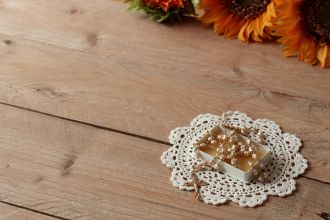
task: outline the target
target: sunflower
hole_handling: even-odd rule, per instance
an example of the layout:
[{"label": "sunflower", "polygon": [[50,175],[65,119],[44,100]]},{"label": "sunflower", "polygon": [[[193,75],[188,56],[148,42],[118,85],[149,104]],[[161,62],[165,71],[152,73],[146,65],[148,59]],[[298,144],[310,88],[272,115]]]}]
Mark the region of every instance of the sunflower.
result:
[{"label": "sunflower", "polygon": [[286,56],[291,56],[298,55],[298,59],[313,64],[319,62],[322,67],[330,67],[330,0],[277,0],[276,13],[277,11],[278,16],[276,20],[275,31],[281,37],[279,41],[283,46],[283,51]]},{"label": "sunflower", "polygon": [[276,17],[274,4],[273,0],[201,0],[200,5],[200,9],[204,10],[204,15],[200,18],[204,24],[214,24],[214,31],[219,34],[223,34],[229,38],[237,38],[244,42],[248,42],[250,39],[261,42],[265,38],[270,38],[271,29],[273,25],[272,21]]}]

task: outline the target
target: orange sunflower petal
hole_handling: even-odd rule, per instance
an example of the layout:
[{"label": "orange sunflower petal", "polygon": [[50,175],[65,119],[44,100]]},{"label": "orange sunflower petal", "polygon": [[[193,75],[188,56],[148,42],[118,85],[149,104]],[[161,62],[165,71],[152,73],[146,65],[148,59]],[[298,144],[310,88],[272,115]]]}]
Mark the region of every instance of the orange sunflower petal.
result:
[{"label": "orange sunflower petal", "polygon": [[330,46],[325,45],[325,46],[320,47],[317,53],[317,57],[322,67],[325,68],[330,67]]},{"label": "orange sunflower petal", "polygon": [[255,18],[251,19],[243,19],[231,12],[227,7],[225,0],[201,0],[199,8],[204,11],[204,15],[200,19],[203,23],[208,24],[213,24],[214,31],[219,34],[224,34],[228,38],[237,38],[244,42],[248,42],[251,39],[255,41],[261,41],[265,38],[269,37],[265,30],[272,28],[274,18],[276,17],[275,8],[273,1],[269,3],[265,12]]}]

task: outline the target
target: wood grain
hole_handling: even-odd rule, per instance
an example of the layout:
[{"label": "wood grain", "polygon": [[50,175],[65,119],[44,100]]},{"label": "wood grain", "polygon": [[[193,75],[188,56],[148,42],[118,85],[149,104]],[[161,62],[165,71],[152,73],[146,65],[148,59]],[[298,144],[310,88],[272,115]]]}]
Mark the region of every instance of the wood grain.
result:
[{"label": "wood grain", "polygon": [[33,212],[19,208],[2,203],[0,203],[0,219],[3,220],[47,220],[56,220],[56,218],[54,218],[44,215]]},{"label": "wood grain", "polygon": [[165,166],[161,165],[159,158],[161,154],[168,146],[93,127],[3,105],[0,105],[0,123],[2,128],[0,134],[0,200],[61,217],[71,219],[219,219],[315,219],[318,213],[325,212],[330,209],[328,201],[330,194],[330,186],[325,184],[299,177],[296,193],[285,198],[271,197],[266,204],[256,209],[250,208],[242,208],[230,203],[225,206],[214,207],[205,205],[193,199],[193,192],[183,192],[173,187],[169,181],[170,172]]},{"label": "wood grain", "polygon": [[192,21],[172,26],[155,24],[136,13],[128,13],[124,4],[108,0],[89,1],[60,0],[56,1],[35,0],[17,1],[4,0],[0,9],[0,40],[2,41],[0,53],[0,102],[35,110],[71,119],[102,126],[167,142],[167,137],[171,129],[189,124],[192,118],[199,114],[208,112],[218,114],[228,110],[240,110],[255,118],[271,118],[280,124],[285,132],[296,133],[304,142],[303,154],[310,162],[311,170],[305,175],[330,183],[329,147],[330,127],[330,72],[290,59],[282,58],[279,46],[274,44],[254,44],[248,45],[218,37],[208,29]]}]

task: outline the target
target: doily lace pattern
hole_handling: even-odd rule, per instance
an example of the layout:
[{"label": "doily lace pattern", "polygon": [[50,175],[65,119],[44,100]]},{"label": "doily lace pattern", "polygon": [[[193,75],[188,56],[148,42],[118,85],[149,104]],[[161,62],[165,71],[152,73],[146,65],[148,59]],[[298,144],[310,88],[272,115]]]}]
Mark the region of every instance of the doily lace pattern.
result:
[{"label": "doily lace pattern", "polygon": [[278,125],[273,121],[265,119],[261,119],[253,120],[243,113],[235,111],[236,112],[226,112],[221,116],[209,114],[200,115],[194,119],[189,127],[180,127],[171,131],[169,138],[170,142],[173,146],[163,153],[161,157],[162,163],[173,170],[170,179],[174,186],[184,190],[192,190],[195,188],[186,186],[190,182],[192,181],[191,176],[192,167],[199,162],[194,155],[194,144],[200,140],[205,135],[207,131],[220,124],[225,124],[241,128],[245,127],[261,129],[265,136],[265,144],[271,149],[272,160],[264,169],[270,178],[270,182],[264,183],[254,181],[247,183],[242,182],[220,172],[212,171],[201,171],[197,173],[199,180],[208,183],[200,188],[200,194],[203,201],[208,204],[219,205],[231,200],[243,207],[254,207],[261,204],[266,200],[268,195],[286,196],[292,193],[295,189],[296,184],[294,179],[304,172],[308,166],[307,162],[299,152],[301,145],[301,140],[294,135],[287,133],[283,133]]}]

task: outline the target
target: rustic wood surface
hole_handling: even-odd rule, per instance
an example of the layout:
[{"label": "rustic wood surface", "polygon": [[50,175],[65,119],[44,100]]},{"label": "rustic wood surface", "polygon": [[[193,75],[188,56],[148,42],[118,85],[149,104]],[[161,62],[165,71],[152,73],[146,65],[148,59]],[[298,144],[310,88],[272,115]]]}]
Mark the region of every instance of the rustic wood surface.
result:
[{"label": "rustic wood surface", "polygon": [[[317,214],[323,212],[330,213],[330,129],[330,70],[308,65],[293,59],[282,58],[280,47],[274,43],[248,45],[216,36],[211,30],[191,20],[175,25],[160,25],[152,22],[137,13],[127,13],[125,4],[118,1],[100,0],[55,0],[2,0],[0,6],[0,161],[0,219],[198,219],[320,219]],[[271,197],[265,205],[255,209],[243,209],[234,204],[216,207],[203,205],[194,200],[191,192],[182,192],[171,186],[169,179],[170,171],[161,164],[159,157],[169,146],[167,137],[171,129],[189,124],[192,118],[201,113],[219,114],[228,110],[244,111],[254,118],[269,118],[279,123],[285,132],[297,134],[304,142],[302,153],[309,161],[309,169],[298,181],[298,190],[291,196],[284,198]]]}]

